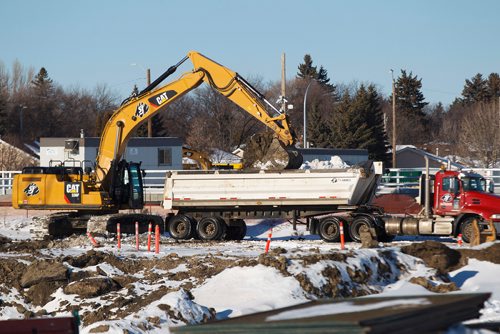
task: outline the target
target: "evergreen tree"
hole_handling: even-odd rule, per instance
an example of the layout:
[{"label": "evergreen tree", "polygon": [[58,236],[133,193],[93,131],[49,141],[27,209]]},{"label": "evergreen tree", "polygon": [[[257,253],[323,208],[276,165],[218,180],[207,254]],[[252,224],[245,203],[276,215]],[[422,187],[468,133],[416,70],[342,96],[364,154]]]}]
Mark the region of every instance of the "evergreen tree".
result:
[{"label": "evergreen tree", "polygon": [[484,79],[480,73],[478,73],[470,80],[466,78],[465,83],[462,93],[462,99],[465,104],[471,104],[479,102],[486,102],[490,100],[491,96],[490,90],[488,86],[488,81]]},{"label": "evergreen tree", "polygon": [[384,115],[382,109],[382,102],[380,97],[378,94],[374,85],[369,85],[367,92],[368,97],[367,120],[368,125],[371,130],[374,143],[369,145],[368,144],[369,158],[376,161],[390,162],[390,155],[388,152],[389,147],[387,134],[385,130],[384,119]]},{"label": "evergreen tree", "polygon": [[35,77],[32,83],[36,97],[43,98],[51,98],[54,91],[53,83],[52,79],[49,78],[47,70],[43,67],[42,67],[39,72]]},{"label": "evergreen tree", "polygon": [[330,78],[328,78],[328,73],[326,69],[321,65],[318,72],[317,66],[313,66],[313,62],[312,58],[308,53],[304,57],[304,63],[300,64],[299,63],[297,77],[308,80],[316,80],[324,88],[330,93],[333,94],[334,98],[338,99],[336,86],[330,83]]},{"label": "evergreen tree", "polygon": [[[425,102],[425,97],[421,91],[422,85],[421,79],[413,75],[411,71],[409,75],[405,70],[401,70],[401,75],[397,80],[395,84],[397,116],[396,120],[397,124],[397,140],[398,144],[420,144],[426,141],[424,133],[427,126],[427,120],[424,108],[429,102]],[[392,104],[392,96],[391,101]]]},{"label": "evergreen tree", "polygon": [[52,79],[50,79],[47,71],[43,66],[31,83],[31,88],[30,93],[32,97],[27,110],[24,114],[24,133],[20,135],[26,140],[29,141],[35,140],[36,138],[48,136],[57,136],[61,131],[60,118],[57,117],[57,104],[55,96],[55,88]]},{"label": "evergreen tree", "polygon": [[308,111],[307,131],[308,135],[308,140],[311,144],[312,147],[325,148],[329,147],[330,142],[331,130],[329,125],[326,119],[322,115],[319,109],[318,103],[314,103]]},{"label": "evergreen tree", "polygon": [[336,86],[330,83],[330,78],[328,78],[327,70],[322,66],[321,65],[318,73],[316,79],[328,92],[334,94],[335,99],[337,100],[337,90]]},{"label": "evergreen tree", "polygon": [[331,121],[332,126],[331,127],[332,131],[331,140],[332,147],[341,148],[353,148],[368,149],[369,146],[375,143],[372,133],[365,118],[365,113],[359,111],[365,111],[367,106],[367,101],[360,98],[352,98],[348,92],[345,92],[340,102],[336,113]]},{"label": "evergreen tree", "polygon": [[317,67],[312,65],[313,63],[311,56],[307,53],[304,57],[304,63],[300,64],[299,64],[298,68],[299,72],[297,74],[298,77],[304,79],[317,79],[318,74],[317,69]]},{"label": "evergreen tree", "polygon": [[496,103],[498,103],[498,99],[500,96],[500,75],[497,73],[491,73],[488,77],[488,88],[490,97],[495,100]]}]

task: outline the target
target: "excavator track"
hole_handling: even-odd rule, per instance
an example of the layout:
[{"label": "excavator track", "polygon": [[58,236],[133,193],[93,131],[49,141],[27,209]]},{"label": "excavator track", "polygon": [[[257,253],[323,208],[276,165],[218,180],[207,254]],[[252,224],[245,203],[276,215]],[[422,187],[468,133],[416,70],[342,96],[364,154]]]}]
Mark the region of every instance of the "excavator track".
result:
[{"label": "excavator track", "polygon": [[116,229],[117,223],[120,223],[121,232],[125,234],[131,234],[135,233],[135,223],[139,222],[139,233],[147,232],[149,223],[160,226],[161,234],[164,230],[164,221],[162,217],[157,215],[130,213],[104,214],[100,215],[79,215],[75,212],[61,212],[43,216],[33,217],[30,233],[33,240],[42,240],[46,238],[63,238],[68,237],[74,234],[83,234],[90,231],[93,235],[100,235],[105,236],[116,233]]}]

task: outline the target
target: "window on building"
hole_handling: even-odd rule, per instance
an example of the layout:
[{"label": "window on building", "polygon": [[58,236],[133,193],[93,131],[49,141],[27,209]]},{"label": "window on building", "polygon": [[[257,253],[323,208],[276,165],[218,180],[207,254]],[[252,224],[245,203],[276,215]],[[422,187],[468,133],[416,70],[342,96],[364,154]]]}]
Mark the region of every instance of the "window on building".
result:
[{"label": "window on building", "polygon": [[170,148],[159,148],[158,151],[158,166],[171,166],[172,164],[172,149]]}]

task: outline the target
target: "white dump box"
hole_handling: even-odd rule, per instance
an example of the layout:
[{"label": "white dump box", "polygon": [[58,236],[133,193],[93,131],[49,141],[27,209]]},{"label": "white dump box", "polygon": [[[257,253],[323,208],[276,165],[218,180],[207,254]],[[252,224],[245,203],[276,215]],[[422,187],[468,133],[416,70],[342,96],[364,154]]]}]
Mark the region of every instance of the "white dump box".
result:
[{"label": "white dump box", "polygon": [[163,205],[165,209],[179,209],[191,207],[216,207],[275,206],[340,205],[355,206],[365,204],[373,195],[382,174],[382,162],[374,162],[367,167],[352,167],[340,169],[298,170],[249,172],[221,171],[176,171],[168,172],[165,183]]}]

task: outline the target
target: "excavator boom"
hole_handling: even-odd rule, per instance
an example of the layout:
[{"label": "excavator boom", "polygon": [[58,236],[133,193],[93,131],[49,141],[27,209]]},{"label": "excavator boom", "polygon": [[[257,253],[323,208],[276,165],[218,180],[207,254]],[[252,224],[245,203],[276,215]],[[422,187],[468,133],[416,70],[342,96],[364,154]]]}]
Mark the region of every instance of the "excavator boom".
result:
[{"label": "excavator boom", "polygon": [[[295,140],[289,125],[287,115],[281,113],[275,108],[253,87],[236,73],[193,50],[192,51],[178,63],[170,68],[140,93],[125,100],[120,107],[108,120],[102,133],[96,161],[95,173],[86,172],[81,168],[26,168],[14,181],[13,206],[17,208],[35,209],[72,210],[91,212],[97,214],[104,212],[114,212],[124,209],[140,209],[144,206],[142,178],[140,163],[123,161],[123,155],[128,141],[136,129],[148,119],[168,108],[171,103],[197,87],[204,82],[235,103],[270,129],[275,141],[279,142],[278,148],[286,152],[283,148],[294,151]],[[163,80],[176,71],[179,66],[188,59],[193,63],[193,69],[167,84],[159,85]],[[284,160],[288,163],[293,160],[292,168],[298,167],[297,160],[289,159],[286,153]],[[269,141],[260,141],[267,145]]]},{"label": "excavator boom", "polygon": [[[177,64],[170,68],[137,96],[129,99],[114,113],[107,123],[102,135],[97,160],[96,172],[98,180],[101,184],[103,189],[108,189],[112,179],[111,166],[113,161],[120,161],[128,140],[133,133],[142,123],[156,114],[166,109],[169,104],[204,82],[208,84],[272,130],[272,134],[279,142],[285,151],[291,151],[284,156],[288,169],[298,168],[303,161],[294,146],[295,139],[292,133],[287,116],[272,106],[261,93],[235,72],[223,66],[195,51],[190,51],[188,55]],[[192,71],[183,75],[178,79],[159,88],[154,90],[157,85],[169,75],[175,72],[176,68],[189,58],[194,66]],[[266,106],[274,112],[270,114],[267,110]]]}]

